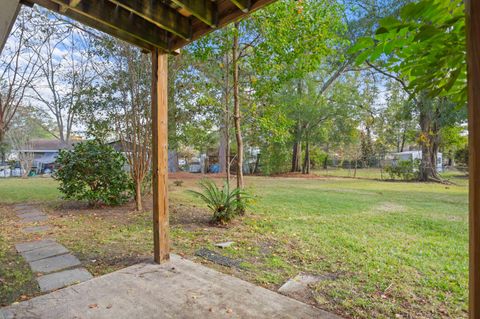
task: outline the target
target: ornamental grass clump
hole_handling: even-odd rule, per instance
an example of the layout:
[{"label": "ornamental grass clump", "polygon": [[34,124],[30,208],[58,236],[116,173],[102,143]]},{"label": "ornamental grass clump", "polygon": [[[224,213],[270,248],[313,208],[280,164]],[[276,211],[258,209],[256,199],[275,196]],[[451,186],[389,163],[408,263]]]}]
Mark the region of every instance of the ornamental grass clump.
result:
[{"label": "ornamental grass clump", "polygon": [[224,182],[223,187],[218,187],[213,181],[206,179],[199,181],[199,186],[201,187],[201,191],[190,190],[190,192],[204,201],[213,214],[212,218],[212,222],[224,224],[232,220],[236,216],[240,214],[244,211],[247,201],[250,197],[247,192],[239,188],[231,189],[227,181]]}]

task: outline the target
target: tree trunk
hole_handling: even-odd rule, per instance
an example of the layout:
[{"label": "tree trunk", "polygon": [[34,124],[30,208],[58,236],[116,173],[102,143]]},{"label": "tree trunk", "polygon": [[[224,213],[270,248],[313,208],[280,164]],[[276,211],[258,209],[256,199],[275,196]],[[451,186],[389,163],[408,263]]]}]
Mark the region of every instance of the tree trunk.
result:
[{"label": "tree trunk", "polygon": [[402,137],[401,144],[399,152],[403,152],[404,150],[404,148],[406,140],[406,128],[405,128],[402,134]]},{"label": "tree trunk", "polygon": [[354,173],[353,177],[356,178],[357,168],[358,164],[357,157],[355,160]]},{"label": "tree trunk", "polygon": [[302,173],[305,174],[310,174],[310,164],[311,166],[310,159],[310,153],[309,140],[309,136],[307,131],[306,135],[305,150],[305,156],[303,165],[302,169]]},{"label": "tree trunk", "polygon": [[293,145],[292,154],[292,161],[291,172],[297,172],[301,171],[301,155],[302,151],[301,138],[301,127],[300,122],[297,122],[294,134],[295,138],[295,141]]},{"label": "tree trunk", "polygon": [[228,54],[225,54],[225,86],[224,91],[225,103],[223,123],[221,135],[221,140],[220,144],[219,153],[220,173],[226,173],[227,184],[230,182],[230,138],[229,134],[230,118],[230,109],[229,104],[230,100],[229,89],[229,71],[230,71]]},{"label": "tree trunk", "polygon": [[226,157],[227,153],[226,152],[226,146],[227,142],[226,139],[225,128],[223,124],[220,128],[220,136],[218,152],[218,157],[219,173],[226,173],[227,158]]},{"label": "tree trunk", "polygon": [[291,172],[297,172],[301,170],[300,160],[301,158],[301,142],[299,141],[295,141],[293,145],[292,154],[292,161]]},{"label": "tree trunk", "polygon": [[258,173],[259,164],[260,162],[260,158],[261,154],[259,153],[256,158],[255,165],[253,172],[254,174]]},{"label": "tree trunk", "polygon": [[433,112],[428,112],[426,105],[420,105],[420,114],[419,118],[420,122],[421,132],[420,142],[422,151],[422,157],[420,167],[419,177],[420,181],[425,181],[434,180],[438,181],[441,179],[438,175],[436,164],[437,154],[439,147],[439,128],[437,124],[437,120],[439,116],[439,109],[437,106]]},{"label": "tree trunk", "polygon": [[239,23],[236,21],[235,26],[236,31],[234,34],[234,39],[233,43],[232,52],[233,60],[232,58],[233,70],[233,80],[234,114],[235,131],[237,146],[237,188],[243,189],[244,185],[243,174],[243,141],[241,131],[241,119],[239,97],[239,77],[238,58],[239,40],[238,36],[239,28]]},{"label": "tree trunk", "polygon": [[135,184],[135,197],[136,209],[137,211],[141,211],[143,210],[142,199],[142,185],[141,187],[142,181],[138,179],[136,179]]}]

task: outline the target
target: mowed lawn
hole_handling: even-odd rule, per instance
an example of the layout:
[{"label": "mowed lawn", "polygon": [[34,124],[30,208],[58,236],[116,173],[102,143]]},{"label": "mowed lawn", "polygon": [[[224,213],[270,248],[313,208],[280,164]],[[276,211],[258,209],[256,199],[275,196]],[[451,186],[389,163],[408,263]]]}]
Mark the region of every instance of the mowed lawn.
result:
[{"label": "mowed lawn", "polygon": [[[312,287],[313,296],[306,296],[301,300],[347,317],[367,318],[458,318],[467,316],[468,244],[467,186],[464,179],[454,180],[456,185],[428,184],[341,178],[320,178],[316,179],[249,177],[246,184],[256,197],[247,214],[227,227],[217,227],[207,224],[208,214],[201,202],[185,191],[196,187],[197,179],[186,179],[181,187],[170,185],[172,246],[174,252],[195,260],[204,262],[194,254],[197,249],[205,247],[243,262],[238,270],[209,264],[210,266],[274,290],[287,280],[299,273],[324,274],[325,280]],[[55,182],[43,179],[22,180],[0,180],[0,201],[8,203],[29,200],[33,201],[42,200],[41,193],[45,194],[46,209],[52,216],[50,223],[55,226],[53,235],[80,257],[90,271],[98,275],[123,267],[151,256],[152,240],[150,213],[135,213],[128,207],[91,210],[87,209],[63,207],[55,188]],[[213,247],[214,242],[233,240],[235,245],[224,250]],[[7,228],[4,241],[11,243],[21,236]],[[5,213],[7,222],[12,223],[11,213]],[[9,206],[3,205],[5,212]]]}]

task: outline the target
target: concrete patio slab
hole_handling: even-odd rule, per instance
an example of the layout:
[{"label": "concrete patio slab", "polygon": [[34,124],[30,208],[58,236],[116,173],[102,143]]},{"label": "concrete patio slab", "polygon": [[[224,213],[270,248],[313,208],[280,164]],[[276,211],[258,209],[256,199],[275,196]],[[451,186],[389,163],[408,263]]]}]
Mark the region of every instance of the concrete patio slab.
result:
[{"label": "concrete patio slab", "polygon": [[20,318],[71,319],[75,318],[118,319],[143,318],[254,318],[258,319],[275,318],[295,318],[338,319],[339,317],[269,290],[254,285],[173,255],[171,262],[160,265],[143,263],[75,285],[1,309],[6,319]]},{"label": "concrete patio slab", "polygon": [[27,262],[31,262],[51,257],[60,255],[65,254],[69,252],[67,248],[64,247],[64,246],[57,243],[53,243],[53,244],[47,246],[32,250],[24,252],[21,253],[21,254]]},{"label": "concrete patio slab", "polygon": [[94,277],[84,268],[74,268],[76,269],[67,270],[38,277],[37,280],[41,291],[46,292],[58,289],[73,284],[79,283],[88,280],[92,279]]},{"label": "concrete patio slab", "polygon": [[34,233],[38,233],[47,231],[51,230],[51,226],[45,225],[43,226],[38,226],[26,227],[22,229],[23,232],[29,234]]},{"label": "concrete patio slab", "polygon": [[40,248],[51,245],[56,243],[55,240],[51,239],[42,239],[44,240],[31,241],[29,242],[19,243],[15,245],[16,250],[20,253]]},{"label": "concrete patio slab", "polygon": [[79,260],[74,256],[70,254],[67,254],[58,256],[51,257],[30,262],[30,266],[33,272],[48,273],[70,268],[77,266],[81,264]]}]

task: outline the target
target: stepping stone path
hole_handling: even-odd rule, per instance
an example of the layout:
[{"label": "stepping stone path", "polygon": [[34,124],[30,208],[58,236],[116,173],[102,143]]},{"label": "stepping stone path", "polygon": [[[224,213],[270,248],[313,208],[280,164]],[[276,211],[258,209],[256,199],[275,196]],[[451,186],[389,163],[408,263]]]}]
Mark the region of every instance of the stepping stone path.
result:
[{"label": "stepping stone path", "polygon": [[[73,284],[85,281],[94,278],[85,268],[81,267],[81,262],[62,245],[58,243],[53,239],[47,238],[29,242],[19,243],[15,245],[17,252],[22,255],[29,264],[33,272],[38,274],[37,281],[42,292],[46,292],[58,289]],[[48,220],[48,216],[38,209],[29,205],[22,204],[15,206],[15,210],[19,219],[22,224],[29,224]],[[50,230],[51,226],[45,225],[40,226],[39,225],[23,227],[22,231],[29,234],[36,233],[41,233]]]}]

